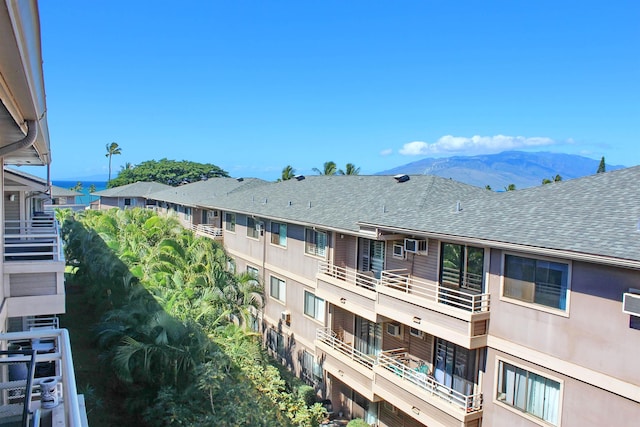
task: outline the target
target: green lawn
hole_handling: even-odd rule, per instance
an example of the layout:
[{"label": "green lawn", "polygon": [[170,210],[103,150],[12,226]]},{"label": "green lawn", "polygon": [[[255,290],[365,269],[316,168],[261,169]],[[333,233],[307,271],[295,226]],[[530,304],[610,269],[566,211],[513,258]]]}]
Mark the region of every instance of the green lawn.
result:
[{"label": "green lawn", "polygon": [[71,284],[69,280],[66,286],[66,314],[60,317],[61,327],[68,329],[70,334],[77,387],[79,392],[85,395],[89,423],[90,427],[127,426],[135,424],[122,408],[122,402],[118,395],[110,386],[115,383],[112,380],[113,373],[104,368],[98,356],[99,352],[94,341],[91,329],[98,319],[94,308],[87,304],[83,296],[83,289],[81,285]]}]

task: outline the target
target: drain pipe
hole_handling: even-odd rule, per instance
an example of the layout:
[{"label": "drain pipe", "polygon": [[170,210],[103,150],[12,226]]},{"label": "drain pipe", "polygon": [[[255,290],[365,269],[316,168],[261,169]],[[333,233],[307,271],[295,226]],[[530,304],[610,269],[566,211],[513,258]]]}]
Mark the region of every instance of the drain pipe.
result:
[{"label": "drain pipe", "polygon": [[8,145],[4,147],[0,148],[0,157],[4,157],[4,156],[20,149],[26,148],[34,144],[36,140],[37,136],[37,124],[35,120],[28,120],[26,121],[28,129],[27,135],[22,139]]}]

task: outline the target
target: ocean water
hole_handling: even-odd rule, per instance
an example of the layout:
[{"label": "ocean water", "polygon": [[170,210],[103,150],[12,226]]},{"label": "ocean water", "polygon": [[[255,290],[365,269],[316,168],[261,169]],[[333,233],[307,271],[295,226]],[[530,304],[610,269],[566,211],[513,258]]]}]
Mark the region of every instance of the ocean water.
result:
[{"label": "ocean water", "polygon": [[82,182],[82,196],[76,196],[76,203],[79,204],[89,205],[93,201],[98,199],[100,197],[91,195],[88,190],[93,184],[95,187],[95,191],[100,191],[106,189],[107,181],[92,181],[74,180],[76,181],[68,180],[60,181],[52,180],[52,184],[58,187],[69,189],[76,186],[78,182]]}]

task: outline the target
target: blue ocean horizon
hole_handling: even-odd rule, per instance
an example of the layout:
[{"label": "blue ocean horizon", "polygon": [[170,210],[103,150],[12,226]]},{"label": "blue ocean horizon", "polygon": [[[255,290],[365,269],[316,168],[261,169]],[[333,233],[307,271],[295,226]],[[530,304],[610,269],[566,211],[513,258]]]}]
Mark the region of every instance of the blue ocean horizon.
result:
[{"label": "blue ocean horizon", "polygon": [[75,187],[78,182],[82,182],[82,196],[76,196],[76,203],[79,204],[88,205],[93,201],[98,199],[100,197],[89,194],[89,189],[92,185],[95,186],[95,191],[105,190],[107,182],[105,181],[83,180],[52,180],[52,184],[55,186],[67,189],[72,189],[70,188]]}]

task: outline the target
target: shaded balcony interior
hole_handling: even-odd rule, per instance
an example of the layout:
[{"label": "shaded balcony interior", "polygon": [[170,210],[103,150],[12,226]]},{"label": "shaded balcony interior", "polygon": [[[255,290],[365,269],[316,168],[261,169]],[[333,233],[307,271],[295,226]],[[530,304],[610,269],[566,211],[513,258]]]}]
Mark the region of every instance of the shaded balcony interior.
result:
[{"label": "shaded balcony interior", "polygon": [[36,213],[30,220],[5,220],[4,229],[4,261],[64,261],[59,225],[52,214]]}]

